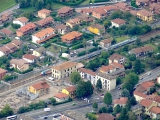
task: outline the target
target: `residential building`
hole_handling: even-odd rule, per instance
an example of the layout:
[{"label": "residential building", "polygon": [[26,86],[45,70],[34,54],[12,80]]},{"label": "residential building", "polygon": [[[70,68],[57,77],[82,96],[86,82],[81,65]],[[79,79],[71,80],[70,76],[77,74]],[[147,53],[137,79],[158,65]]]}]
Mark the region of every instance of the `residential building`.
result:
[{"label": "residential building", "polygon": [[5,55],[9,55],[9,54],[14,52],[20,48],[22,43],[21,41],[17,40],[13,40],[13,41],[1,47],[0,48],[0,57],[1,57]]},{"label": "residential building", "polygon": [[159,108],[160,106],[160,96],[159,95],[151,94],[153,95],[148,95],[146,99],[152,100],[152,101],[156,103]]},{"label": "residential building", "polygon": [[117,8],[115,9],[122,10],[120,11],[126,12],[131,10],[131,5],[130,7],[127,3],[121,2],[119,2],[113,5]]},{"label": "residential building", "polygon": [[45,54],[46,51],[44,47],[40,47],[38,48],[32,51],[34,52],[32,54],[35,56],[40,57],[44,54]]},{"label": "residential building", "polygon": [[147,99],[143,99],[143,101],[142,99],[140,103],[144,108],[144,113],[148,115],[151,115],[149,113],[151,112],[149,111],[151,107],[152,109],[153,106],[157,106],[156,103],[152,102],[152,101]]},{"label": "residential building", "polygon": [[31,23],[29,23],[24,26],[20,28],[16,31],[17,36],[20,37],[31,33],[35,31],[36,27],[36,25],[35,24],[30,22]]},{"label": "residential building", "polygon": [[141,116],[142,115],[144,111],[143,110],[143,106],[138,103],[137,104],[131,107],[131,111],[137,116]]},{"label": "residential building", "polygon": [[139,102],[144,99],[147,98],[147,95],[144,94],[140,92],[136,91],[134,91],[134,96],[137,102]]},{"label": "residential building", "polygon": [[43,9],[41,10],[39,10],[38,13],[38,17],[42,18],[46,18],[46,17],[50,16],[50,15],[52,11],[51,10]]},{"label": "residential building", "polygon": [[57,102],[63,102],[69,99],[69,96],[67,94],[63,93],[58,93],[54,95],[54,99],[55,98]]},{"label": "residential building", "polygon": [[151,52],[153,52],[154,48],[152,46],[146,45],[148,46],[138,47],[140,48],[135,48],[129,51],[129,54],[135,54],[136,57],[141,57],[146,55]]},{"label": "residential building", "polygon": [[100,79],[102,83],[102,88],[108,90],[109,91],[115,89],[116,85],[116,78],[112,76],[108,75],[104,73],[97,72],[96,75],[96,84],[98,79],[99,80]]},{"label": "residential building", "polygon": [[85,15],[92,15],[92,13],[94,10],[94,8],[84,8],[83,10],[82,8],[80,12],[84,14]]},{"label": "residential building", "polygon": [[17,69],[22,72],[25,71],[29,69],[29,65],[28,62],[22,59],[12,59],[10,62],[10,66],[16,69]]},{"label": "residential building", "polygon": [[149,4],[149,0],[136,0],[136,5],[139,6],[148,6]]},{"label": "residential building", "polygon": [[75,40],[79,40],[82,36],[83,34],[79,32],[75,31],[71,31],[73,32],[70,32],[62,36],[61,37],[62,41],[68,43],[69,44],[73,42]]},{"label": "residential building", "polygon": [[108,58],[109,60],[109,64],[113,63],[114,62],[121,64],[124,64],[126,62],[126,58],[119,54],[115,53],[113,54]]},{"label": "residential building", "polygon": [[155,85],[156,84],[152,81],[148,81],[144,82],[137,87],[136,86],[136,90],[134,90],[142,93],[147,94],[148,91],[149,93],[150,88],[154,87]]},{"label": "residential building", "polygon": [[107,66],[103,66],[99,68],[99,70],[102,74],[103,73],[113,76],[118,77],[116,76],[120,77],[124,77],[125,75],[125,71],[124,66],[118,63],[114,62],[112,63]]},{"label": "residential building", "polygon": [[13,24],[17,24],[21,26],[21,27],[25,26],[28,22],[29,21],[28,18],[24,17],[22,17],[15,19],[13,22]]},{"label": "residential building", "polygon": [[22,59],[23,59],[29,63],[34,63],[36,58],[38,57],[31,54],[26,54],[24,55],[23,55]]},{"label": "residential building", "polygon": [[95,82],[96,74],[96,73],[91,70],[85,68],[82,68],[78,69],[79,74],[80,72],[81,78],[91,81],[92,84],[95,85],[96,85],[96,80]]},{"label": "residential building", "polygon": [[57,26],[56,25],[55,31],[58,33],[63,35],[69,32],[70,30],[69,26],[68,26],[61,24]]},{"label": "residential building", "polygon": [[68,87],[64,89],[63,88],[61,92],[68,95],[70,98],[75,98],[76,96],[76,86],[70,86]]},{"label": "residential building", "polygon": [[48,27],[46,26],[50,27],[48,26],[54,22],[54,19],[50,16],[48,17],[43,19],[38,21],[38,22],[35,23],[40,27]]},{"label": "residential building", "polygon": [[86,22],[89,23],[94,21],[96,19],[87,15],[82,15],[78,17],[82,22]]},{"label": "residential building", "polygon": [[112,27],[119,27],[126,24],[126,21],[122,19],[118,18],[111,20]]},{"label": "residential building", "polygon": [[142,20],[147,22],[152,21],[153,21],[154,17],[153,19],[153,13],[144,9],[137,11],[137,17]]},{"label": "residential building", "polygon": [[56,12],[58,13],[58,17],[64,18],[73,16],[75,11],[74,9],[66,6],[61,8]]},{"label": "residential building", "polygon": [[77,72],[78,67],[77,69],[77,63],[76,62],[66,61],[68,62],[63,62],[62,64],[54,66],[52,69],[52,76],[55,78],[60,79],[70,76],[71,73],[76,72]]},{"label": "residential building", "polygon": [[149,109],[149,114],[152,119],[160,119],[160,107],[154,106]]},{"label": "residential building", "polygon": [[101,115],[100,113],[97,120],[116,120],[115,117],[110,114],[106,113],[102,113]]},{"label": "residential building", "polygon": [[82,20],[78,18],[72,18],[74,19],[70,19],[70,20],[66,22],[66,25],[70,27],[71,28],[75,27],[77,25],[81,24]]},{"label": "residential building", "polygon": [[152,13],[157,14],[159,15],[160,13],[160,4],[158,3],[153,3],[149,5],[149,8]]},{"label": "residential building", "polygon": [[5,76],[7,72],[7,70],[0,68],[0,80],[3,79],[4,75]]},{"label": "residential building", "polygon": [[3,12],[5,13],[1,14],[0,19],[0,25],[2,25],[7,22],[9,22],[13,19],[13,15],[11,14],[14,13],[10,11],[8,12]]},{"label": "residential building", "polygon": [[38,32],[33,35],[32,36],[32,42],[38,44],[40,44],[46,41],[55,36],[56,36],[55,31],[53,28],[49,27],[50,28],[46,28]]},{"label": "residential building", "polygon": [[101,19],[107,17],[107,11],[101,7],[98,7],[94,9],[92,13],[92,16],[98,19]]},{"label": "residential building", "polygon": [[116,99],[112,102],[114,102],[114,107],[117,107],[115,106],[120,105],[120,107],[125,107],[126,103],[127,103],[128,99],[127,97],[121,97],[118,99]]},{"label": "residential building", "polygon": [[112,40],[110,39],[106,39],[104,40],[103,40],[99,43],[102,48],[107,48],[111,46],[111,44]]},{"label": "residential building", "polygon": [[7,28],[4,28],[0,30],[0,34],[1,33],[6,36],[9,37],[11,37],[13,34],[13,32]]},{"label": "residential building", "polygon": [[94,24],[96,25],[92,25],[88,27],[87,26],[87,30],[97,35],[101,35],[105,33],[105,27],[99,24]]},{"label": "residential building", "polygon": [[39,94],[40,95],[48,93],[50,87],[49,84],[45,81],[41,81],[39,82],[34,84],[28,87],[28,91],[33,94]]}]

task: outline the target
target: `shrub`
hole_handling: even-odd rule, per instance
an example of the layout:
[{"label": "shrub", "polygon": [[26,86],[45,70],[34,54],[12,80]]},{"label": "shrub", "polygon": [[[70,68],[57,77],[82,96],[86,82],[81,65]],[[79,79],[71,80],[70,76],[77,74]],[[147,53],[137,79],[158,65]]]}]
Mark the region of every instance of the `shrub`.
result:
[{"label": "shrub", "polygon": [[79,57],[82,56],[86,54],[86,51],[83,51],[79,53],[78,54],[77,56]]}]

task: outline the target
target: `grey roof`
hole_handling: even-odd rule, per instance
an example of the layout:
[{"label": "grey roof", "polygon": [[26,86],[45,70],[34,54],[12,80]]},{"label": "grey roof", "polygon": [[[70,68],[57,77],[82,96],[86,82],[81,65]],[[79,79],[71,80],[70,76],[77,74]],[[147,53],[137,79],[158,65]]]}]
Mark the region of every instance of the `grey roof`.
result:
[{"label": "grey roof", "polygon": [[46,50],[45,49],[44,47],[40,47],[34,50],[38,52],[40,53],[42,53]]},{"label": "grey roof", "polygon": [[108,74],[112,76],[113,76],[126,71],[124,70],[126,69],[119,69],[114,72]]},{"label": "grey roof", "polygon": [[131,107],[131,109],[132,111],[137,109],[142,108],[142,105],[138,103],[137,104]]},{"label": "grey roof", "polygon": [[106,73],[96,72],[96,75],[107,79],[110,80],[116,79],[114,78],[116,77],[106,74]]}]

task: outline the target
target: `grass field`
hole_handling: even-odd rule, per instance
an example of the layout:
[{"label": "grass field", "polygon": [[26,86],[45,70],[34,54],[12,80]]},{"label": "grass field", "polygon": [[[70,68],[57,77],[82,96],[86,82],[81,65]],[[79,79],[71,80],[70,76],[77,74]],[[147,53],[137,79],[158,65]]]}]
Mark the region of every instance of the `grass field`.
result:
[{"label": "grass field", "polygon": [[15,5],[16,4],[15,0],[0,0],[0,12],[2,12],[11,7]]},{"label": "grass field", "polygon": [[56,3],[53,2],[52,5],[52,9],[58,9],[64,6],[64,5]]},{"label": "grass field", "polygon": [[86,0],[79,5],[85,5],[89,4],[90,0]]},{"label": "grass field", "polygon": [[115,38],[116,42],[118,43],[128,39],[130,37],[128,36],[123,36]]}]

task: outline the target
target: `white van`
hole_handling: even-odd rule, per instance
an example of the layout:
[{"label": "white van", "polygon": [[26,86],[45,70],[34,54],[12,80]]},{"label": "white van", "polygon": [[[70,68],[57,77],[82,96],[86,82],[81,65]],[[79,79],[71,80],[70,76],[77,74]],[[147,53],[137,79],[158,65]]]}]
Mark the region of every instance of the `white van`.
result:
[{"label": "white van", "polygon": [[51,109],[49,108],[44,108],[44,111],[47,112],[51,111]]},{"label": "white van", "polygon": [[52,77],[48,77],[48,81],[49,80],[53,81],[55,79]]}]

